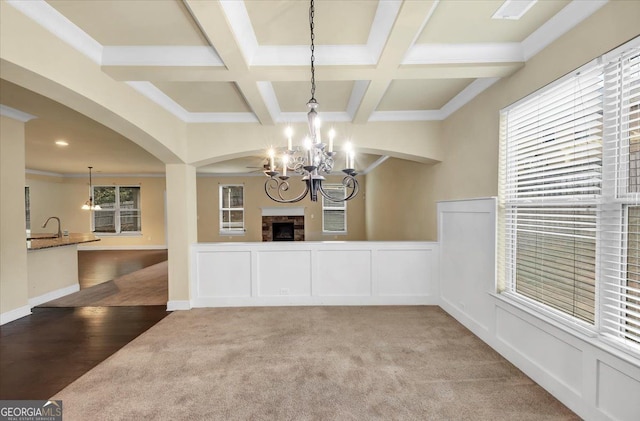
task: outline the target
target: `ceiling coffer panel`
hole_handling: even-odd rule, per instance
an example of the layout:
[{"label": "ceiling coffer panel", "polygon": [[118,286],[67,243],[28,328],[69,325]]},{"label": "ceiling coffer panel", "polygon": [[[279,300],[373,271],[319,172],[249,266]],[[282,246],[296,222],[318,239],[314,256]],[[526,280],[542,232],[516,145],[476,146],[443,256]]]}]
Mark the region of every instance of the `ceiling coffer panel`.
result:
[{"label": "ceiling coffer panel", "polygon": [[96,1],[56,0],[47,2],[50,5],[103,46],[208,46],[207,42],[182,2],[177,0],[150,1],[146,0],[104,0]]},{"label": "ceiling coffer panel", "polygon": [[392,111],[399,110],[403,111],[414,110],[439,110],[461,91],[474,81],[471,79],[441,79],[407,80],[404,79],[392,81],[379,104],[376,111]]},{"label": "ceiling coffer panel", "polygon": [[417,44],[441,43],[462,43],[466,44],[477,43],[521,42],[568,4],[570,0],[550,1],[537,1],[520,20],[492,19],[493,14],[501,7],[505,0],[458,0],[456,1],[441,1],[429,21],[416,41]]},{"label": "ceiling coffer panel", "polygon": [[[339,112],[346,111],[353,87],[354,83],[351,81],[316,81],[316,99],[320,105],[318,110],[321,116],[323,111]],[[274,82],[273,87],[282,112],[308,112],[306,105],[311,97],[310,86],[310,82]]]},{"label": "ceiling coffer panel", "polygon": [[234,82],[155,82],[156,87],[189,112],[251,112],[251,110]]},{"label": "ceiling coffer panel", "polygon": [[[371,28],[378,5],[378,1],[372,0],[352,0],[348,1],[320,0],[315,2],[315,25],[316,45],[363,45],[367,43]],[[281,1],[263,0],[261,1],[245,1],[245,5],[259,45],[305,45],[309,43],[309,3],[304,1]]]}]

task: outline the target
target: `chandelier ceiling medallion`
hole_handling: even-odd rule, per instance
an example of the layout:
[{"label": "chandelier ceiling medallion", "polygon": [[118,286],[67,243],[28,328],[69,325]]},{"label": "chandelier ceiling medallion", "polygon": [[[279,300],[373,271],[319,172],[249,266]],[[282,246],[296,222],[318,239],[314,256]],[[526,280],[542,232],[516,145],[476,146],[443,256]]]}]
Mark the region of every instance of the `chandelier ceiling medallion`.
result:
[{"label": "chandelier ceiling medallion", "polygon": [[[359,187],[355,171],[354,152],[348,143],[345,148],[346,157],[345,162],[345,167],[342,171],[345,175],[341,183],[345,188],[345,193],[340,197],[336,197],[335,189],[331,189],[332,193],[327,192],[323,187],[324,177],[332,172],[336,153],[333,149],[335,132],[332,128],[328,133],[329,139],[328,145],[322,142],[320,128],[320,119],[317,112],[318,104],[315,98],[315,70],[314,63],[315,59],[314,30],[314,0],[311,0],[309,10],[311,49],[311,97],[307,105],[309,109],[307,116],[309,133],[304,140],[303,145],[294,147],[292,141],[293,131],[290,126],[286,129],[287,147],[277,151],[273,148],[269,150],[269,169],[264,173],[269,177],[265,184],[265,192],[273,200],[280,203],[292,203],[300,201],[310,193],[310,199],[314,202],[318,200],[318,193],[329,201],[342,202],[352,199],[358,193]],[[290,189],[288,172],[301,175],[305,186],[302,192],[296,196],[289,193]],[[276,157],[281,165],[276,166]]]}]

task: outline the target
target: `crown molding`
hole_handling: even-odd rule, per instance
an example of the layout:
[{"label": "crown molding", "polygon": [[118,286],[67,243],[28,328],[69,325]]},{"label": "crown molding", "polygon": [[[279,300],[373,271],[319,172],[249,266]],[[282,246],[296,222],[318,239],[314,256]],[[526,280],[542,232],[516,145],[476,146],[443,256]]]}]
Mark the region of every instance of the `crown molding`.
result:
[{"label": "crown molding", "polygon": [[65,176],[64,174],[38,170],[30,169],[26,168],[28,169],[25,169],[25,174],[37,175],[53,177],[57,177],[64,178]]},{"label": "crown molding", "polygon": [[0,115],[25,123],[29,121],[38,117],[22,111],[16,109],[2,104],[0,104]]},{"label": "crown molding", "polygon": [[391,157],[387,155],[384,155],[379,158],[370,165],[363,171],[359,173],[362,175],[366,175],[372,171],[374,169],[383,163],[388,159]]},{"label": "crown molding", "polygon": [[[167,174],[163,173],[93,173],[93,178],[161,178],[165,178]],[[26,174],[46,176],[50,177],[69,178],[87,178],[87,174],[69,173],[59,173],[30,169],[26,168],[25,171]]]},{"label": "crown molding", "polygon": [[185,66],[205,66],[220,67],[225,65],[212,47],[205,46],[103,46],[102,65],[107,66]]},{"label": "crown molding", "polygon": [[524,59],[527,61],[543,49],[590,16],[606,4],[609,0],[574,0],[551,18],[530,35],[521,43],[521,47]]},{"label": "crown molding", "polygon": [[127,84],[140,93],[175,116],[182,120],[184,122],[186,122],[190,113],[150,82],[142,81],[128,81]]},{"label": "crown molding", "polygon": [[431,64],[484,63],[524,62],[524,57],[520,43],[474,43],[472,44],[418,44],[413,46],[406,55],[402,63],[404,65]]},{"label": "crown molding", "polygon": [[441,110],[405,110],[401,111],[376,111],[372,113],[368,121],[371,122],[418,121],[434,121],[443,120],[444,118]]},{"label": "crown molding", "polygon": [[501,79],[496,77],[497,78],[481,78],[477,79],[469,85],[446,104],[439,110],[442,114],[442,119],[445,119],[469,102],[482,92]]},{"label": "crown molding", "polygon": [[41,0],[32,0],[28,1],[20,0],[6,0],[6,2],[12,6],[66,43],[81,53],[97,64],[101,64],[103,49],[102,45],[73,23],[45,1]]}]

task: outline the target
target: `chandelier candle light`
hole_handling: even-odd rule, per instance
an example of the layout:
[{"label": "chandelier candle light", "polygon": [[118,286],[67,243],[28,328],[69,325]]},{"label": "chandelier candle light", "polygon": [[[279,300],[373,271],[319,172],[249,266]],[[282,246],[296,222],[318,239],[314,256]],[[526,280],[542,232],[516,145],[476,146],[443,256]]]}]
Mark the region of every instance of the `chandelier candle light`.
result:
[{"label": "chandelier candle light", "polygon": [[[269,161],[269,170],[264,172],[269,178],[265,183],[265,192],[273,200],[280,203],[292,203],[300,201],[310,193],[310,199],[314,202],[318,200],[318,192],[329,201],[342,202],[352,199],[358,193],[359,185],[356,179],[355,164],[355,154],[348,142],[345,148],[346,157],[345,167],[342,171],[345,175],[341,183],[345,188],[345,193],[341,198],[330,194],[322,188],[325,178],[322,174],[331,174],[334,164],[334,144],[335,132],[332,128],[328,134],[329,138],[328,145],[322,142],[320,130],[320,119],[316,110],[319,105],[315,98],[314,13],[314,0],[310,0],[309,13],[311,41],[311,98],[307,104],[309,110],[307,115],[309,135],[305,138],[302,146],[293,146],[293,131],[291,127],[287,127],[285,134],[287,138],[287,146],[285,151],[279,150],[281,173],[277,171],[276,162],[277,151],[273,148],[268,151]],[[299,195],[291,197],[287,194],[290,190],[288,171],[302,176],[305,187]]]}]

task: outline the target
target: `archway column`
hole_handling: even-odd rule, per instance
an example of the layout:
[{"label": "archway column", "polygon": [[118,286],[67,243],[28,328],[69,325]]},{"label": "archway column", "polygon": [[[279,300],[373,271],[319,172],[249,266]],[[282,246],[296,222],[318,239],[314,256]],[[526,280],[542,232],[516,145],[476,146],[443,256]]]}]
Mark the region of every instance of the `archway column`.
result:
[{"label": "archway column", "polygon": [[190,301],[191,296],[190,285],[191,265],[190,246],[197,242],[197,218],[196,171],[194,166],[183,164],[166,164],[166,180],[167,202],[166,206],[167,218],[168,273],[169,279],[168,284],[169,300],[167,304],[167,310],[185,310],[191,308]]}]

